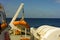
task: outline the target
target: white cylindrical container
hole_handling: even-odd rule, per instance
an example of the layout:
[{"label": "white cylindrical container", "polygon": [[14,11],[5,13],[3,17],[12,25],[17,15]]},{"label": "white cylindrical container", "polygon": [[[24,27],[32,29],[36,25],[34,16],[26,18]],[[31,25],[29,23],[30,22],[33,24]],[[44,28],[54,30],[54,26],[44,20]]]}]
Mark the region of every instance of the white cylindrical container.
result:
[{"label": "white cylindrical container", "polygon": [[60,28],[55,27],[46,25],[42,25],[44,26],[41,26],[34,31],[36,32],[32,34],[36,37],[34,38],[37,38],[39,40],[60,40]]}]

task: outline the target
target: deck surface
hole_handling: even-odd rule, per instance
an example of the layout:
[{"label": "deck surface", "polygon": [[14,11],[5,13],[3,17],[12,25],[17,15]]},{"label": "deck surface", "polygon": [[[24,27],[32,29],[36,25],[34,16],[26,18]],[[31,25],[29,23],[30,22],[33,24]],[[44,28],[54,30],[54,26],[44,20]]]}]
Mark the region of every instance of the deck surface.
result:
[{"label": "deck surface", "polygon": [[[21,35],[10,35],[10,39],[13,40],[20,40],[20,38],[25,37],[24,36],[24,35],[21,37]],[[30,39],[30,36],[28,34],[27,37],[28,38]]]}]

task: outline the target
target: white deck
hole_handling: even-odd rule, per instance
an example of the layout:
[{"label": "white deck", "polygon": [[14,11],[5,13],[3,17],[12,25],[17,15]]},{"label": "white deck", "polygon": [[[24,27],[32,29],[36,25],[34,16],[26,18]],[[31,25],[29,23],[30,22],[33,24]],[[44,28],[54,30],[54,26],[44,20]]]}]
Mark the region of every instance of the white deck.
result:
[{"label": "white deck", "polygon": [[[10,35],[10,39],[13,40],[20,40],[20,38],[25,37],[24,36],[24,35],[21,37],[21,35]],[[27,37],[28,38],[30,39],[30,36],[28,34]]]}]

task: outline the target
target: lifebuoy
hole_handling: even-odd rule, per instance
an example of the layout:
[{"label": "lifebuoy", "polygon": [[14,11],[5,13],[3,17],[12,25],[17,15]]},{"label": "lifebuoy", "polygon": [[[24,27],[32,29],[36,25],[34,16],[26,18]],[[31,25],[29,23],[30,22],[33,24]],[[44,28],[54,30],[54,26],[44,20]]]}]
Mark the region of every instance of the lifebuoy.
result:
[{"label": "lifebuoy", "polygon": [[3,23],[2,25],[1,23],[1,28],[3,29],[7,27],[7,23]]}]

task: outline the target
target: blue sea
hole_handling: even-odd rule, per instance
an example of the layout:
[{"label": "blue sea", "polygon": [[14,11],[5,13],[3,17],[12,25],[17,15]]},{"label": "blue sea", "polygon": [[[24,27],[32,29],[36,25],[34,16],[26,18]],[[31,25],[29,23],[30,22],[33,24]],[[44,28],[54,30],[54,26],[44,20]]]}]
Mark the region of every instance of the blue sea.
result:
[{"label": "blue sea", "polygon": [[[42,25],[49,25],[57,27],[60,27],[60,18],[25,18],[25,20],[28,24],[29,22],[30,27],[36,27],[36,28]],[[7,23],[11,23],[10,22],[12,18],[7,18]],[[17,18],[17,20],[20,20],[20,18]]]}]

